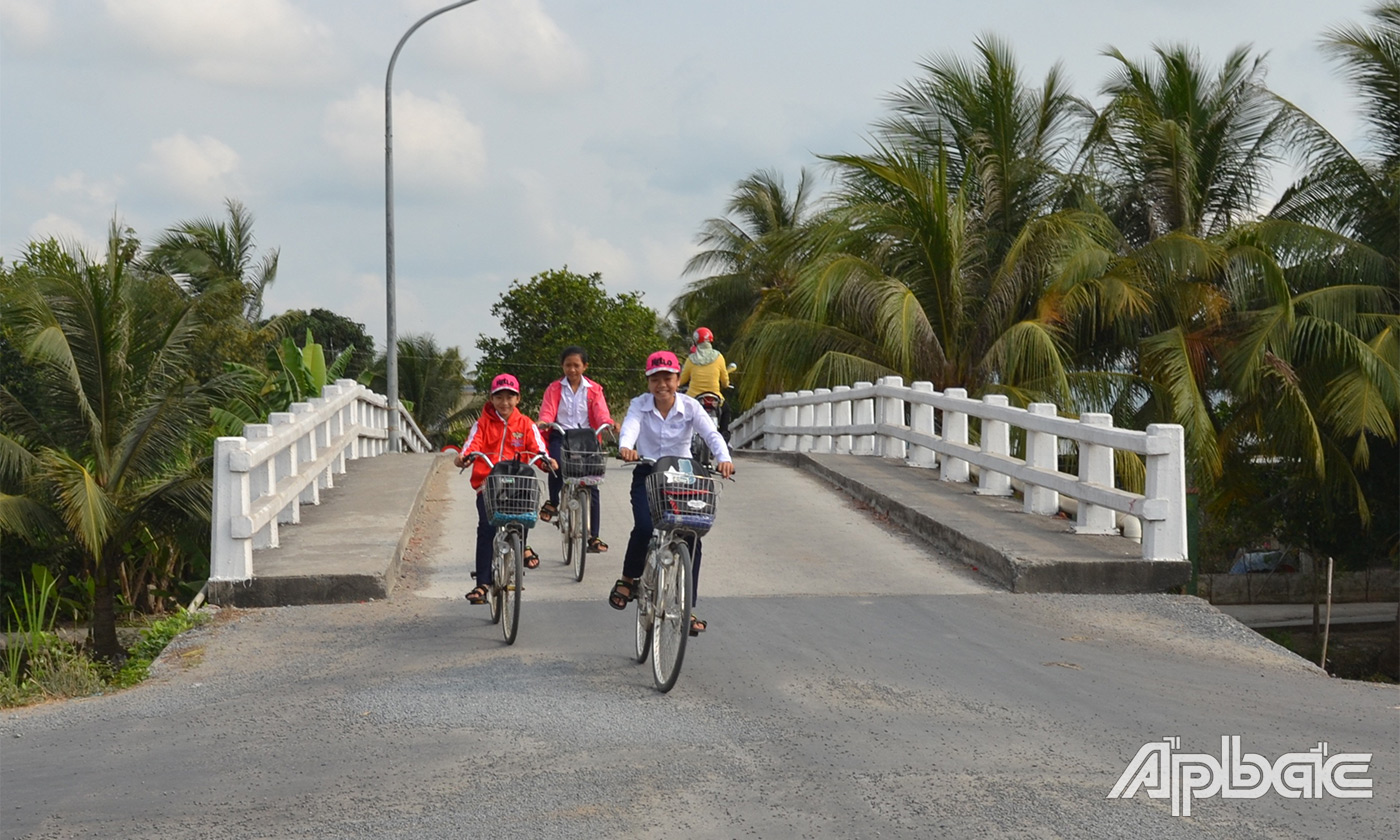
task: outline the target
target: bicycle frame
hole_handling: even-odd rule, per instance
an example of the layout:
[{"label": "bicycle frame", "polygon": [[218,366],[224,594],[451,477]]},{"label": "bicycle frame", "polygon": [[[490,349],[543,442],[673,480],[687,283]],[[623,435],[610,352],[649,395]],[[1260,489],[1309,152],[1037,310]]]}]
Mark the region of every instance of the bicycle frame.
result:
[{"label": "bicycle frame", "polygon": [[[560,530],[563,547],[563,561],[567,566],[572,564],[576,581],[582,582],[586,561],[588,533],[590,529],[591,503],[590,494],[584,491],[603,482],[603,476],[564,476],[557,516],[553,523]],[[564,428],[556,423],[539,423],[541,429],[560,432],[561,475],[566,472],[563,462],[568,455],[564,450]],[[601,444],[602,433],[612,427],[605,425],[591,430]]]}]

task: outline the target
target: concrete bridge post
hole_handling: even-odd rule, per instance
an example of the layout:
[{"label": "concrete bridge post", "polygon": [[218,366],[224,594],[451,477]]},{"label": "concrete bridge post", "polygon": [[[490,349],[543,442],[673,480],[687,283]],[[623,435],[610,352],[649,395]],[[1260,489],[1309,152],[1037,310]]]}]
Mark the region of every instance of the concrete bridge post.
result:
[{"label": "concrete bridge post", "polygon": [[[875,399],[870,397],[855,400],[853,407],[853,424],[857,426],[873,426],[875,422]],[[853,437],[852,454],[866,456],[875,454],[875,442],[877,435],[873,433],[863,433]],[[873,383],[866,381],[855,382],[855,389],[863,389],[872,387]]]},{"label": "concrete bridge post", "polygon": [[[296,443],[294,457],[297,473],[301,472],[300,465],[312,462],[316,459],[318,452],[315,430],[311,429],[304,433]],[[319,504],[320,481],[316,480],[308,484],[301,494],[299,501],[306,504]],[[313,408],[309,403],[302,402],[290,404],[289,411],[294,417],[312,412]]]},{"label": "concrete bridge post", "polygon": [[[983,418],[981,424],[981,435],[980,448],[983,453],[1004,457],[1009,456],[1009,424],[1005,421],[987,418]],[[1010,475],[989,470],[984,467],[979,474],[978,488],[975,492],[980,495],[1001,496],[1009,496],[1013,494]],[[983,397],[983,403],[989,407],[1006,408],[1009,402],[1005,395],[995,394],[988,394]]]},{"label": "concrete bridge post", "polygon": [[[295,447],[282,448],[271,461],[275,464],[274,470],[276,475],[281,478],[293,477],[299,474],[298,463]],[[281,510],[276,518],[280,524],[300,524],[300,499],[295,499]],[[269,415],[269,427],[275,427],[292,423],[296,416],[290,412],[274,412]]]},{"label": "concrete bridge post", "polygon": [[[769,405],[765,409],[763,420],[764,431],[763,436],[763,449],[770,451],[779,451],[782,445],[783,437],[775,431],[781,425],[784,415],[783,409]],[[764,402],[770,401],[774,395],[770,395]]]},{"label": "concrete bridge post", "polygon": [[[781,416],[781,424],[784,429],[790,429],[797,426],[800,412],[799,406],[785,406],[780,410]],[[797,452],[799,436],[790,432],[782,435],[781,450],[787,452]],[[794,398],[798,396],[797,392],[784,392],[783,397],[788,398]]]},{"label": "concrete bridge post", "polygon": [[1174,424],[1151,424],[1147,427],[1148,447],[1144,495],[1148,498],[1165,500],[1167,507],[1165,519],[1156,520],[1142,519],[1142,546],[1144,559],[1173,560],[1187,558],[1185,499],[1184,436],[1182,426]]},{"label": "concrete bridge post", "polygon": [[[257,498],[275,491],[277,483],[276,458],[270,458],[264,463],[254,468],[248,473],[250,498]],[[279,546],[278,522],[274,517],[267,525],[257,531],[253,536],[253,549],[275,548]],[[271,424],[244,424],[244,437],[250,441],[256,441],[272,438],[273,428]]]},{"label": "concrete bridge post", "polygon": [[[853,416],[853,406],[851,400],[842,398],[845,393],[851,390],[850,386],[838,385],[833,390],[834,399],[831,425],[835,429],[852,426]],[[838,454],[850,454],[853,449],[853,437],[848,433],[842,434],[838,433],[835,438],[834,451]]]},{"label": "concrete bridge post", "polygon": [[[905,421],[905,401],[897,396],[886,396],[877,398],[877,426],[885,430],[876,435],[877,454],[884,458],[903,461],[906,455],[906,443],[902,438],[894,436],[890,431],[907,431],[908,427]],[[879,380],[879,384],[891,388],[904,389],[903,377],[891,375]]]},{"label": "concrete bridge post", "polygon": [[[314,444],[313,457],[318,457],[319,453],[329,450],[332,439],[330,431],[330,418],[325,418],[314,425],[311,434]],[[334,487],[333,470],[326,469],[317,474],[316,483],[318,490],[330,489]],[[325,397],[314,397],[307,400],[311,413],[321,414],[327,403]]]},{"label": "concrete bridge post", "polygon": [[[819,428],[829,429],[832,425],[833,406],[829,396],[833,393],[829,388],[819,388],[813,393],[824,400],[814,407],[813,418],[813,425]],[[820,453],[830,453],[834,451],[834,436],[828,433],[815,436],[814,451]]]},{"label": "concrete bridge post", "polygon": [[[910,425],[912,433],[935,438],[935,410],[932,405],[912,401],[910,409]],[[930,468],[936,466],[936,454],[934,450],[917,445],[910,445],[909,450],[909,460],[915,467]],[[933,382],[925,381],[916,381],[911,384],[911,391],[922,394],[934,394]]]},{"label": "concrete bridge post", "polygon": [[[810,427],[814,425],[815,405],[805,404],[797,408],[797,426]],[[797,451],[810,452],[814,450],[814,435],[805,433],[799,436],[797,447]],[[813,390],[802,390],[797,393],[803,397],[810,397],[814,395]]]},{"label": "concrete bridge post", "polygon": [[[968,415],[966,410],[943,409],[943,437],[949,443],[966,445],[968,441]],[[955,482],[968,482],[970,473],[968,461],[952,457],[943,457],[939,480]],[[949,388],[944,392],[947,397],[954,400],[967,400],[967,391],[962,388]]]},{"label": "concrete bridge post", "polygon": [[[1091,484],[1109,488],[1114,487],[1114,453],[1112,448],[1087,442],[1082,440],[1079,444],[1079,481],[1083,484]],[[1077,512],[1077,521],[1072,531],[1082,534],[1118,534],[1115,512],[1110,509],[1080,501]],[[1085,413],[1080,415],[1079,422],[1085,426],[1102,427],[1113,427],[1113,416],[1106,413]]]},{"label": "concrete bridge post", "polygon": [[[1026,429],[1026,465],[1052,471],[1058,470],[1058,435]],[[1024,494],[1024,509],[1026,513],[1045,515],[1056,515],[1059,509],[1059,492],[1027,483]],[[1030,414],[1043,417],[1057,417],[1057,407],[1050,403],[1031,403],[1027,409]]]},{"label": "concrete bridge post", "polygon": [[235,518],[246,517],[251,509],[250,476],[248,472],[236,472],[231,469],[230,460],[232,455],[246,448],[246,439],[241,437],[221,437],[215,440],[214,455],[214,489],[211,513],[211,580],[246,580],[252,577],[252,540],[234,537],[232,525]]}]

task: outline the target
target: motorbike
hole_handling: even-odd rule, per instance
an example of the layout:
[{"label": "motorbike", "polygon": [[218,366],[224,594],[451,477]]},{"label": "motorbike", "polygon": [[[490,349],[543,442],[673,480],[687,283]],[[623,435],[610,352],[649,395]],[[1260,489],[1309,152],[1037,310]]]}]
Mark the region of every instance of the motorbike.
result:
[{"label": "motorbike", "polygon": [[[716,428],[720,428],[720,418],[724,405],[725,400],[723,396],[713,392],[701,392],[692,395],[701,405]],[[709,468],[714,466],[715,460],[709,446],[700,435],[696,434],[692,438],[691,447],[692,459]],[[730,363],[727,368],[731,374],[737,370],[737,364]],[[729,437],[726,431],[723,436],[727,443]],[[727,390],[733,390],[732,384]]]}]

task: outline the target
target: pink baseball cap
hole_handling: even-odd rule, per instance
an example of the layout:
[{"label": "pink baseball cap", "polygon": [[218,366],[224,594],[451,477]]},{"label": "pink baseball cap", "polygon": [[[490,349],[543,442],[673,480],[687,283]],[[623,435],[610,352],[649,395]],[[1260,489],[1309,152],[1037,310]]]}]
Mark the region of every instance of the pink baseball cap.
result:
[{"label": "pink baseball cap", "polygon": [[646,375],[649,376],[657,372],[666,371],[680,373],[682,367],[674,353],[665,350],[652,353],[648,358],[646,364]]},{"label": "pink baseball cap", "polygon": [[500,391],[511,391],[519,395],[521,389],[518,380],[512,375],[507,373],[503,373],[496,376],[491,382],[490,391],[491,396]]}]

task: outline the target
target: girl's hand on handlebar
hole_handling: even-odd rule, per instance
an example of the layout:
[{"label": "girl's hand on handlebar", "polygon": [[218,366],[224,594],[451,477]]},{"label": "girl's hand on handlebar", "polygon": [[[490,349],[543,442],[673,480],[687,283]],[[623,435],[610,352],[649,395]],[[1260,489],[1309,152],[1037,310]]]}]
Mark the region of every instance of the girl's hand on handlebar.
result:
[{"label": "girl's hand on handlebar", "polygon": [[639,457],[638,453],[635,449],[623,448],[619,448],[619,457],[626,462],[633,462],[637,461]]},{"label": "girl's hand on handlebar", "polygon": [[731,478],[734,472],[734,465],[732,461],[723,461],[716,464],[715,469],[723,478]]}]

